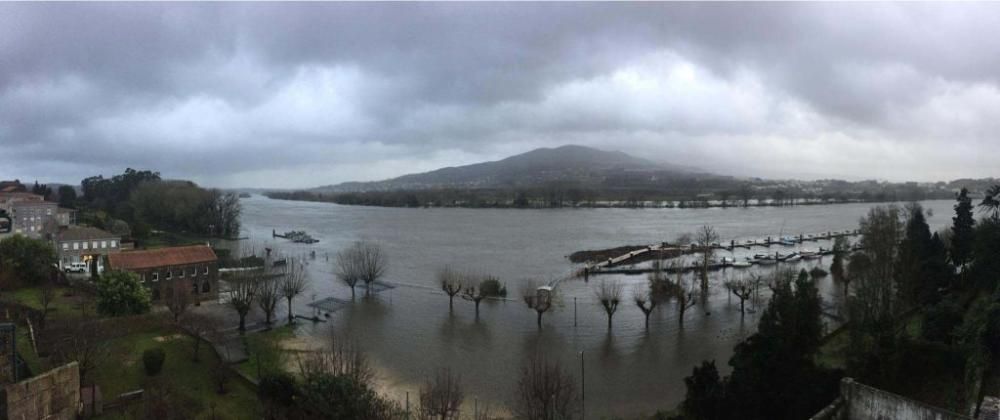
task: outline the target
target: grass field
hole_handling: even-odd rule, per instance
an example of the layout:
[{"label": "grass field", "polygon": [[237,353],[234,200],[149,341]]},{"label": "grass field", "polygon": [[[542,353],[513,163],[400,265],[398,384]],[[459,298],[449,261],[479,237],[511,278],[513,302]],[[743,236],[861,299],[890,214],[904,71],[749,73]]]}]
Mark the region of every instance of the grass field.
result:
[{"label": "grass field", "polygon": [[[239,419],[256,418],[260,416],[260,404],[254,390],[247,384],[234,376],[229,379],[226,393],[221,395],[216,392],[216,386],[212,378],[212,368],[219,362],[217,357],[208,345],[203,343],[199,352],[201,361],[193,362],[193,340],[188,336],[177,334],[143,333],[110,340],[108,353],[100,362],[92,379],[101,387],[107,402],[122,393],[142,388],[148,379],[142,361],[143,350],[159,347],[165,351],[166,357],[162,370],[157,376],[178,394],[189,414],[184,417],[204,419],[212,418],[213,412],[216,419]],[[110,413],[104,418],[119,418],[114,413]]]}]

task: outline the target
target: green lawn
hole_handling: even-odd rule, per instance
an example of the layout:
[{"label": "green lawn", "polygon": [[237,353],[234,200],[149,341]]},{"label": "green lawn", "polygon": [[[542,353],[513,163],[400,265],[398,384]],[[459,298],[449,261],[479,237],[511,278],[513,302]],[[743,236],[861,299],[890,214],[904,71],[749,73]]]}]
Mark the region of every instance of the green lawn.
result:
[{"label": "green lawn", "polygon": [[[142,354],[144,350],[156,347],[164,348],[166,356],[162,371],[158,376],[172,387],[187,403],[187,408],[198,414],[193,418],[212,418],[212,402],[216,418],[246,419],[259,417],[260,405],[254,391],[248,384],[234,377],[228,381],[228,393],[221,395],[217,393],[211,375],[212,368],[218,360],[211,347],[203,343],[200,350],[200,362],[193,362],[193,340],[185,335],[164,335],[157,333],[142,333],[111,340],[109,353],[101,362],[93,377],[97,384],[101,386],[106,401],[112,400],[119,394],[141,388],[147,378],[142,361]],[[116,413],[108,413],[107,418],[114,418]]]},{"label": "green lawn", "polygon": [[237,365],[236,369],[252,378],[259,379],[258,372],[258,361],[260,366],[259,373],[264,374],[270,372],[279,371],[284,368],[287,355],[280,348],[281,341],[294,337],[294,326],[285,325],[271,330],[254,333],[249,333],[244,337],[247,347],[249,360]]},{"label": "green lawn", "polygon": [[[47,319],[53,320],[60,319],[67,319],[80,316],[84,308],[88,313],[92,313],[95,309],[93,299],[89,296],[72,288],[66,287],[56,287],[53,299],[48,308]],[[8,297],[17,302],[24,305],[42,311],[42,291],[40,287],[27,287],[8,292],[4,292]]]}]

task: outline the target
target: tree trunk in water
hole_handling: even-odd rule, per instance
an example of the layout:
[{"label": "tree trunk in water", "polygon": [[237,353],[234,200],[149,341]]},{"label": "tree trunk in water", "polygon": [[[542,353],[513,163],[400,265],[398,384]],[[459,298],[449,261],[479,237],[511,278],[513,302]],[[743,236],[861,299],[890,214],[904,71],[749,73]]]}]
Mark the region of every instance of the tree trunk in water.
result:
[{"label": "tree trunk in water", "polygon": [[241,313],[239,317],[239,331],[241,334],[246,331],[245,330],[245,318],[246,314],[245,313]]},{"label": "tree trunk in water", "polygon": [[608,329],[611,330],[612,328],[612,315],[610,314],[608,314]]},{"label": "tree trunk in water", "polygon": [[537,312],[537,324],[538,328],[541,328],[542,324],[542,316],[543,312]]},{"label": "tree trunk in water", "polygon": [[741,318],[743,317],[745,313],[744,310],[744,301],[745,300],[741,299],[740,304],[741,314]]},{"label": "tree trunk in water", "polygon": [[352,302],[355,299],[356,295],[356,290],[354,285],[351,286],[352,294]]},{"label": "tree trunk in water", "polygon": [[449,311],[452,312],[453,310],[453,301],[454,295],[449,295]]},{"label": "tree trunk in water", "polygon": [[481,301],[477,300],[473,303],[475,303],[475,314],[477,320],[479,317],[479,308],[480,302]]},{"label": "tree trunk in water", "polygon": [[650,314],[651,313],[647,312],[645,314],[644,312],[645,318],[645,329],[648,330],[649,326],[649,318]]},{"label": "tree trunk in water", "polygon": [[288,319],[288,323],[291,324],[293,323],[293,319],[294,319],[292,312],[292,298],[287,298]]}]

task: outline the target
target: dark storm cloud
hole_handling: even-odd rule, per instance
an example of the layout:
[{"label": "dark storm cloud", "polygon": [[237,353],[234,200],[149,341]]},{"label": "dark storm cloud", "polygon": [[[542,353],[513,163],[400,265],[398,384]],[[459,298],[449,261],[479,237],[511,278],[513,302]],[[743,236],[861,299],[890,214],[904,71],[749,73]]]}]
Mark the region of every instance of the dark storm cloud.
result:
[{"label": "dark storm cloud", "polygon": [[[924,179],[991,175],[999,110],[1000,6],[991,4],[705,4],[659,3],[566,4],[430,3],[376,4],[342,3],[0,4],[0,176],[73,181],[90,174],[116,172],[127,166],[158,169],[168,176],[192,178],[210,185],[308,186],[357,179],[373,179],[522,152],[534,147],[579,143],[691,164],[726,173],[774,176],[831,176]],[[929,160],[941,169],[928,173]]]}]

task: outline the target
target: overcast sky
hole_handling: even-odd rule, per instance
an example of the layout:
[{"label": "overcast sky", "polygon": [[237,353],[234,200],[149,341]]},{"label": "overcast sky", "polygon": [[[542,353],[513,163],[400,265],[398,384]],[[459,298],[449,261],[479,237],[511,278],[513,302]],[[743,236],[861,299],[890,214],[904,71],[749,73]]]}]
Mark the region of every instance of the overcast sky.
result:
[{"label": "overcast sky", "polygon": [[370,180],[499,158],[541,147],[581,144],[728,174],[773,177],[920,180],[997,176],[1000,159],[1000,4],[680,4],[523,4],[329,4],[162,4],[4,4],[0,4],[0,177],[75,183],[87,175],[120,173],[125,167],[159,170],[166,177],[191,179],[208,186],[308,187],[353,180]]}]

